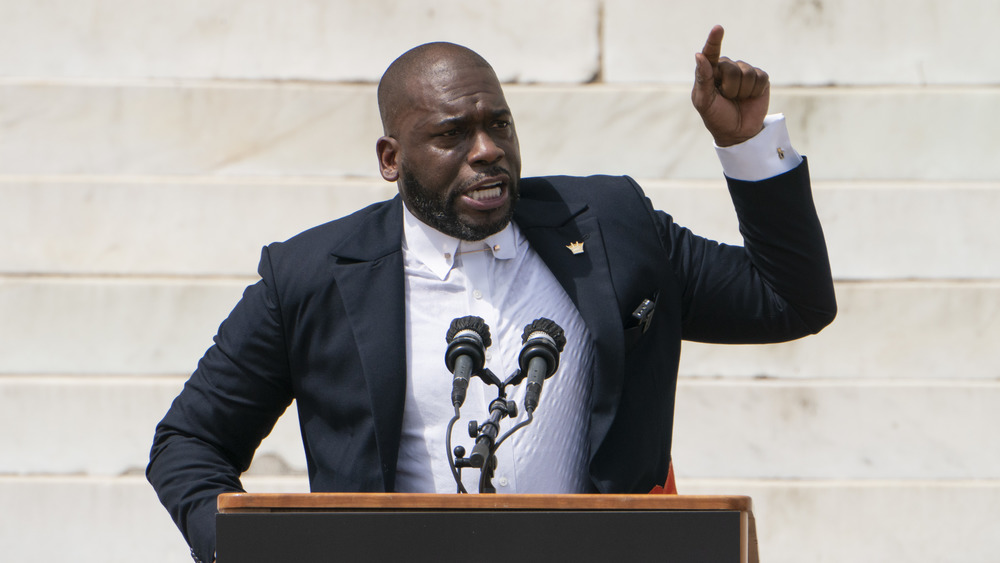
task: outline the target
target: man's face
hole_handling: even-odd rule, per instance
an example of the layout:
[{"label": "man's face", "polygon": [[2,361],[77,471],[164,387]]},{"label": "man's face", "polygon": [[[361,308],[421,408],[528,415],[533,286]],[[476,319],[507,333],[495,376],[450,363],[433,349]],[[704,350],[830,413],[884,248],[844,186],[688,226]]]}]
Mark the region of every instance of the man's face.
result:
[{"label": "man's face", "polygon": [[463,240],[480,240],[503,229],[510,220],[518,194],[520,167],[519,147],[512,116],[495,75],[489,68],[445,62],[438,64],[408,86],[413,105],[400,111],[393,144],[386,150],[385,137],[379,143],[379,154],[384,178],[397,180],[402,197],[409,210],[422,221],[442,232]]}]

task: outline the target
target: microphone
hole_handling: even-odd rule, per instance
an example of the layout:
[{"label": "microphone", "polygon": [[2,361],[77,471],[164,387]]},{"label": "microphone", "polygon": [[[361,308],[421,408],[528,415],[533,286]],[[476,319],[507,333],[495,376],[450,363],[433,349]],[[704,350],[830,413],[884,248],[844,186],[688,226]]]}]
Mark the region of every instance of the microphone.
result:
[{"label": "microphone", "polygon": [[485,349],[491,345],[491,338],[489,328],[483,319],[477,316],[467,316],[454,319],[451,324],[446,336],[448,344],[445,357],[445,362],[448,369],[454,376],[453,381],[452,402],[455,407],[461,407],[464,402],[470,377],[475,373],[483,369],[485,362]]},{"label": "microphone", "polygon": [[556,371],[559,361],[559,355],[566,344],[566,340],[563,329],[553,321],[545,318],[539,318],[526,326],[522,335],[523,346],[519,356],[519,366],[522,372],[527,374],[527,384],[524,405],[526,411],[530,413],[534,411],[538,405],[544,379],[548,378]]}]

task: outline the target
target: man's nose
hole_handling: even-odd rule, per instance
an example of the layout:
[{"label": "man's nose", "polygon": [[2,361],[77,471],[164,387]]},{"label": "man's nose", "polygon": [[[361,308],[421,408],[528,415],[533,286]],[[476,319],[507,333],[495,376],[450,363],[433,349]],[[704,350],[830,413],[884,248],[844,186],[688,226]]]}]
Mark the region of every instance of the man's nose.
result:
[{"label": "man's nose", "polygon": [[504,157],[505,153],[488,131],[483,130],[476,132],[469,155],[469,159],[472,164],[491,164],[495,163]]}]

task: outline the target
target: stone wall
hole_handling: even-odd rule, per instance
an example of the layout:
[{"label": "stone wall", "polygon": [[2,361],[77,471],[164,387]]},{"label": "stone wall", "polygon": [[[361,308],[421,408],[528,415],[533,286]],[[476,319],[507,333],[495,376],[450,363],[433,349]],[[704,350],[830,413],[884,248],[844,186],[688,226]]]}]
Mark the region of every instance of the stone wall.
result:
[{"label": "stone wall", "polygon": [[[1000,51],[1000,3],[990,0],[787,0],[675,2],[644,0],[516,0],[473,3],[450,0],[54,0],[31,2],[0,0],[0,381],[0,552],[11,561],[184,561],[188,549],[142,476],[153,429],[246,285],[253,282],[260,247],[395,193],[378,175],[373,144],[380,133],[373,85],[392,58],[415,44],[442,39],[467,44],[495,64],[517,118],[526,174],[628,173],[641,181],[657,205],[704,236],[739,243],[734,216],[709,137],[689,101],[694,56],[714,22],[727,26],[724,53],[763,66],[773,77],[772,111],[786,113],[794,144],[810,158],[816,198],[830,248],[840,304],[839,319],[820,335],[790,344],[762,347],[711,347],[686,343],[679,387],[674,456],[681,493],[745,493],[754,497],[762,555],[767,562],[994,561],[1000,545],[1000,449],[993,429],[1000,427],[1000,205],[1000,59],[989,54]],[[262,447],[245,482],[251,491],[307,491],[297,423],[290,411]]]}]

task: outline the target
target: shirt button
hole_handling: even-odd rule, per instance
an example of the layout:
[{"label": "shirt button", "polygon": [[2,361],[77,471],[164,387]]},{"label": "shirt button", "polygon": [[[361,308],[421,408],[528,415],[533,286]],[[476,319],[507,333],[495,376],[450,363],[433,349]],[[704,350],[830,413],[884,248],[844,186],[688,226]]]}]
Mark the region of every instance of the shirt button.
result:
[{"label": "shirt button", "polygon": [[502,477],[498,480],[498,484],[503,487],[506,487],[508,484],[508,480],[506,477]]},{"label": "shirt button", "polygon": [[473,295],[475,299],[482,299],[483,296],[481,291],[477,289],[473,291]]}]

